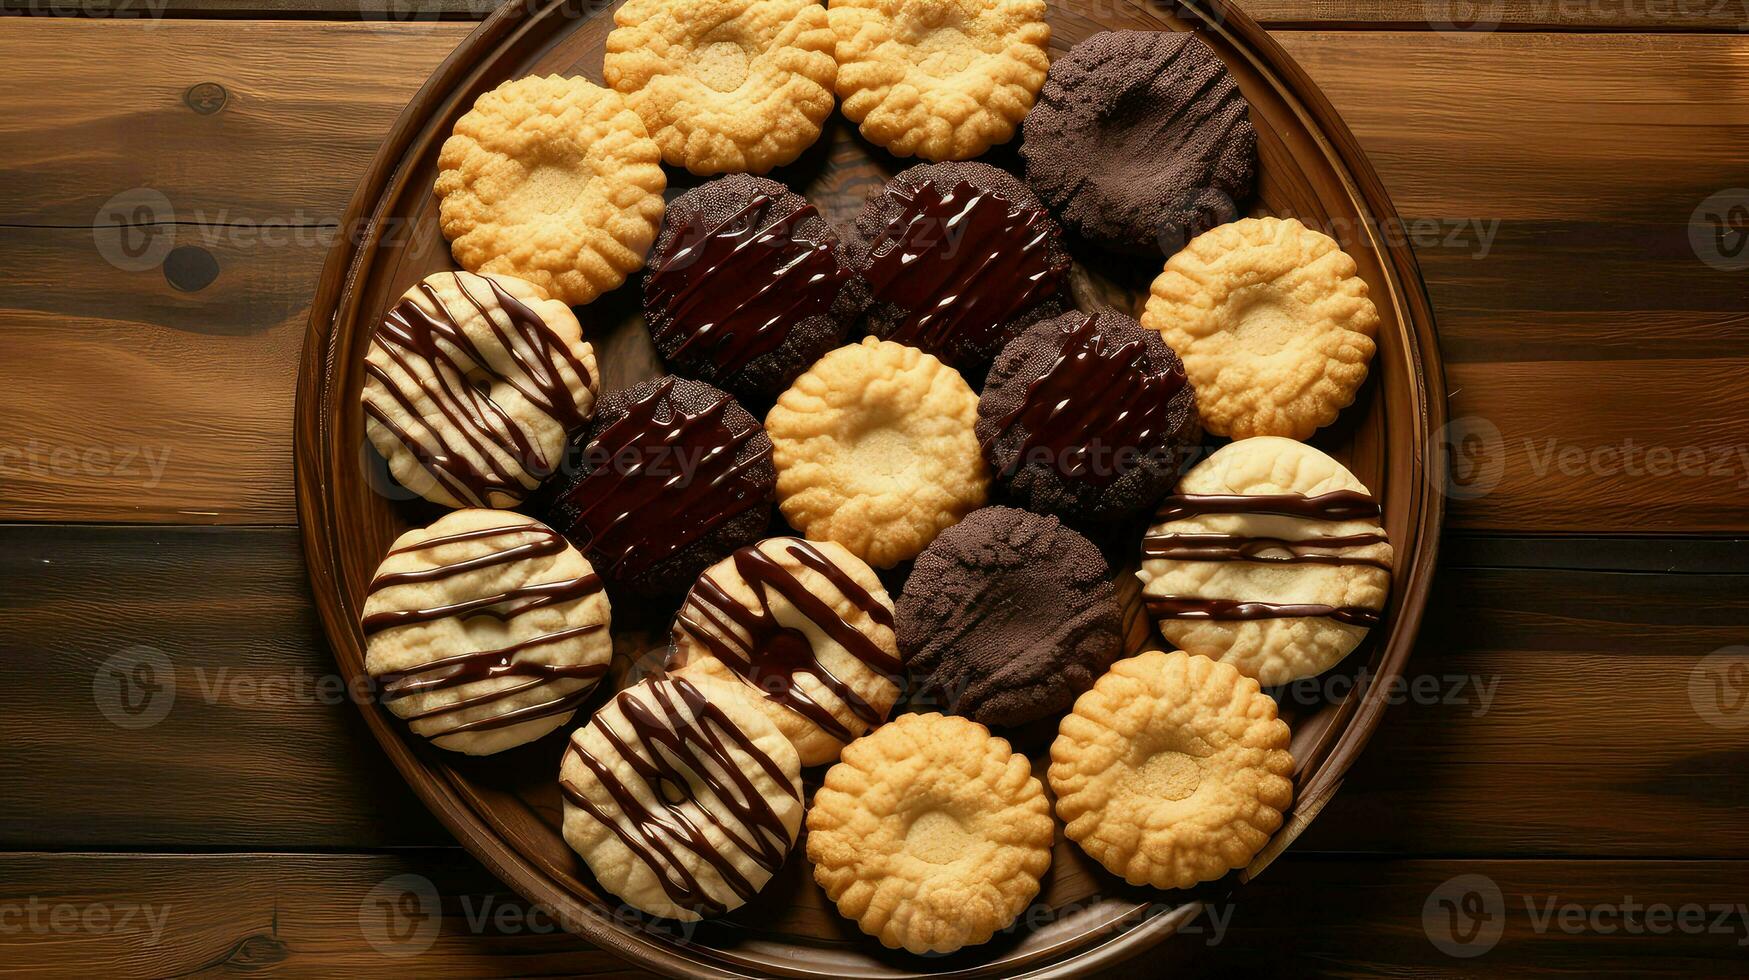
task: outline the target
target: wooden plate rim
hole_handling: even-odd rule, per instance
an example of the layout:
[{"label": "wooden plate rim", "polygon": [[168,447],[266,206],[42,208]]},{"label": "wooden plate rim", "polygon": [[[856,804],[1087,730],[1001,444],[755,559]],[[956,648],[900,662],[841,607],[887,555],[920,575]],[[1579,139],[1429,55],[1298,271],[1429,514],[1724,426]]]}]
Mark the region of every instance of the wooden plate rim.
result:
[{"label": "wooden plate rim", "polygon": [[[1393,624],[1372,685],[1346,702],[1316,752],[1325,758],[1302,787],[1290,822],[1241,879],[1253,877],[1298,836],[1329,800],[1380,721],[1390,680],[1400,675],[1419,630],[1429,596],[1444,509],[1444,457],[1435,438],[1445,424],[1445,386],[1430,304],[1413,252],[1404,242],[1377,234],[1399,220],[1384,187],[1347,127],[1311,79],[1250,16],[1220,0],[1130,3],[1158,17],[1166,9],[1225,39],[1266,78],[1324,150],[1332,171],[1343,179],[1355,210],[1376,220],[1363,231],[1384,263],[1390,301],[1404,330],[1404,375],[1413,382],[1415,450],[1408,459],[1387,459],[1392,480],[1409,480],[1413,542],[1398,555],[1406,576],[1394,591],[1388,616]],[[361,232],[342,235],[328,257],[314,299],[298,378],[294,433],[294,479],[302,542],[317,609],[337,663],[353,682],[362,680],[362,637],[340,587],[340,543],[326,489],[346,451],[331,455],[338,326],[358,317],[357,286],[384,231],[386,212],[405,180],[408,149],[439,122],[443,99],[481,69],[478,57],[537,25],[572,0],[510,0],[485,19],[438,67],[401,112],[350,201],[339,227]],[[437,775],[415,756],[387,713],[361,701],[358,705],[373,736],[424,804],[469,851],[526,898],[554,909],[577,908],[577,899],[493,831],[448,778]],[[1072,954],[1020,974],[1038,978],[1082,976],[1129,958],[1156,944],[1199,913],[1201,904],[1193,901],[1161,912]],[[633,962],[676,976],[746,977],[716,961],[684,955],[680,950],[587,914],[562,915],[567,928]]]}]

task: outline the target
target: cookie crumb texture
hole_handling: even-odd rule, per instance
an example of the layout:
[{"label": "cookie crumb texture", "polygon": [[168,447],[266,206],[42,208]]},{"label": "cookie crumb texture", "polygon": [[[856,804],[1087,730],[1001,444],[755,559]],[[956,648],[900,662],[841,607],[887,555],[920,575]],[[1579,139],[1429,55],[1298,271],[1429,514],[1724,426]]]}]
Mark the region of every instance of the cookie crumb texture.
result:
[{"label": "cookie crumb texture", "polygon": [[1246,218],[1202,234],[1169,260],[1152,285],[1141,323],[1158,331],[1184,361],[1206,429],[1238,440],[1260,435],[1305,440],[1353,402],[1375,350],[1379,316],[1354,260],[1330,238],[1292,219]]},{"label": "cookie crumb texture", "polygon": [[1011,138],[1031,107],[1049,67],[1047,52],[1050,35],[1044,0],[830,0],[828,15],[836,37],[837,89],[845,116],[859,125],[862,136],[900,157],[915,156],[934,161],[970,159]]},{"label": "cookie crumb texture", "polygon": [[897,604],[898,640],[908,669],[919,682],[918,697],[938,699],[946,710],[992,726],[1016,726],[1061,712],[1122,652],[1122,617],[1104,558],[1091,542],[1054,519],[1007,507],[987,507],[946,531],[919,558]]},{"label": "cookie crumb texture", "polygon": [[1118,662],[1075,706],[1052,745],[1049,778],[1068,837],[1110,871],[1132,884],[1184,889],[1247,866],[1277,830],[1292,799],[1289,729],[1278,718],[1274,701],[1231,666],[1181,652],[1152,652]]},{"label": "cookie crumb texture", "polygon": [[837,67],[833,54],[835,37],[818,0],[632,0],[615,11],[616,26],[607,39],[603,74],[607,84],[624,96],[661,149],[664,161],[699,175],[738,172],[760,173],[793,161],[817,139],[833,105]]},{"label": "cookie crumb texture", "polygon": [[1098,34],[1080,43],[1051,66],[1036,108],[1026,119],[1021,149],[1028,181],[1068,228],[1084,239],[1122,253],[1169,255],[1197,234],[1239,215],[1239,203],[1252,196],[1257,172],[1256,134],[1249,120],[1249,105],[1223,63],[1201,40],[1188,33],[1121,31]]},{"label": "cookie crumb texture", "polygon": [[807,371],[779,399],[765,421],[773,443],[779,505],[788,522],[810,539],[835,541],[871,565],[885,569],[916,556],[936,535],[987,501],[989,478],[973,432],[978,398],[959,374],[935,357],[911,347],[872,338],[833,351]]},{"label": "cookie crumb texture", "polygon": [[841,762],[828,771],[807,815],[807,851],[816,881],[844,915],[885,946],[917,954],[949,952],[988,941],[997,930],[1007,927],[1038,893],[1041,877],[1050,864],[1053,827],[1045,794],[1027,759],[979,724],[939,714],[905,715],[847,746]]},{"label": "cookie crumb texture", "polygon": [[514,79],[486,93],[461,117],[440,151],[436,184],[441,227],[457,263],[469,271],[508,274],[534,282],[553,297],[572,305],[585,304],[619,285],[642,264],[660,223],[666,182],[657,145],[646,135],[643,123],[618,94],[581,78],[551,76]]}]

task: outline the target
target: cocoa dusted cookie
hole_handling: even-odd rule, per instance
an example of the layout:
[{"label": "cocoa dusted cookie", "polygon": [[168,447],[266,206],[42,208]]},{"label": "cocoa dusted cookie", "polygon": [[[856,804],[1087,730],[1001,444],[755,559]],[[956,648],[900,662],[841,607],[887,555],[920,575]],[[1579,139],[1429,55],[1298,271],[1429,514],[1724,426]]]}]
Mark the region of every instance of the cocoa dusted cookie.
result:
[{"label": "cocoa dusted cookie", "polygon": [[1035,107],[1024,123],[1022,149],[1028,183],[1072,232],[1093,243],[1124,253],[1170,255],[1199,233],[1239,216],[1238,205],[1253,193],[1258,167],[1255,132],[1249,120],[1249,105],[1221,60],[1200,39],[1185,33],[1120,31],[1095,34],[1053,64]]},{"label": "cocoa dusted cookie", "polygon": [[866,295],[870,333],[934,354],[975,381],[1004,343],[1031,324],[1068,309],[1067,276],[1072,264],[1057,224],[1028,188],[1009,173],[979,162],[918,165],[898,174],[867,201],[845,246],[850,265],[860,275],[855,287]]},{"label": "cocoa dusted cookie", "polygon": [[938,699],[943,709],[991,726],[1017,726],[1065,711],[1122,652],[1122,616],[1104,558],[1090,541],[1053,518],[1008,507],[987,507],[943,532],[918,558],[896,606],[897,638],[907,667],[918,683],[918,696]]},{"label": "cocoa dusted cookie", "polygon": [[1128,519],[1146,511],[1173,486],[1198,445],[1200,430],[1194,394],[1178,356],[1158,336],[1124,314],[1109,310],[1091,314],[1074,311],[1034,325],[1004,348],[991,370],[979,403],[976,435],[1005,497],[1018,505],[1083,525]]},{"label": "cocoa dusted cookie", "polygon": [[859,310],[845,287],[852,276],[840,261],[837,235],[806,199],[773,180],[737,174],[712,181],[683,193],[670,204],[643,281],[644,313],[654,344],[675,370],[721,387],[751,402],[769,401],[820,356],[840,345]]},{"label": "cocoa dusted cookie", "polygon": [[776,487],[770,441],[760,423],[727,393],[698,381],[666,376],[602,397],[587,437],[574,442],[563,474],[544,487],[540,504],[547,524],[573,541],[607,583],[611,594],[658,595],[683,591],[704,569],[740,547],[762,538],[769,522]]}]

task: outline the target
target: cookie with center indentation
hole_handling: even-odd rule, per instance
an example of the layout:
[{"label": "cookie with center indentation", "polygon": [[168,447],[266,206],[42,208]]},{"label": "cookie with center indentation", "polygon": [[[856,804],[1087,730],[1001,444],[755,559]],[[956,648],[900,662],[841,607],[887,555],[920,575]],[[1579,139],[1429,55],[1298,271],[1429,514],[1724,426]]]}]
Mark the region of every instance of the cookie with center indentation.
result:
[{"label": "cookie with center indentation", "polygon": [[624,96],[662,150],[664,161],[702,175],[735,171],[759,173],[790,162],[817,139],[834,103],[835,37],[818,0],[631,0],[614,12],[615,28],[607,38],[603,73],[605,82]]},{"label": "cookie with center indentation", "polygon": [[552,76],[513,79],[480,96],[441,148],[435,185],[441,226],[456,261],[468,271],[513,275],[533,282],[555,298],[572,305],[584,304],[619,285],[640,266],[658,230],[666,182],[657,145],[646,134],[643,123],[618,93],[580,78]]},{"label": "cookie with center indentation", "polygon": [[1354,261],[1334,240],[1291,219],[1248,218],[1207,231],[1170,259],[1153,283],[1141,322],[1158,331],[1183,360],[1207,430],[1237,439],[1263,435],[1305,440],[1353,402],[1374,352],[1379,316]]},{"label": "cookie with center indentation", "polygon": [[642,912],[692,922],[738,908],[761,889],[782,864],[798,837],[803,814],[800,764],[790,743],[734,683],[700,678],[651,679],[620,692],[573,734],[560,765],[560,787],[564,797],[563,834],[606,890]]},{"label": "cookie with center indentation", "polygon": [[1052,745],[1049,778],[1066,835],[1109,871],[1133,884],[1185,889],[1249,865],[1280,826],[1293,795],[1289,729],[1277,716],[1276,703],[1233,667],[1187,653],[1153,651],[1119,662],[1076,702]]},{"label": "cookie with center indentation", "polygon": [[489,754],[536,739],[566,724],[606,671],[612,652],[609,603],[589,562],[557,533],[526,516],[500,510],[462,509],[398,537],[371,580],[361,619],[366,643],[365,669],[380,686],[383,704],[438,747],[475,755]]},{"label": "cookie with center indentation", "polygon": [[568,433],[585,425],[592,412],[599,380],[594,353],[571,310],[531,283],[511,277],[439,271],[409,290],[377,326],[366,355],[361,395],[367,435],[401,485],[445,506],[514,507],[560,464]]},{"label": "cookie with center indentation", "polygon": [[1193,468],[1162,506],[1143,543],[1141,579],[1146,607],[1173,646],[1229,663],[1269,687],[1316,675],[1338,663],[1380,622],[1390,588],[1393,551],[1382,526],[1380,507],[1364,485],[1340,463],[1313,447],[1287,439],[1260,437],[1230,443]]},{"label": "cookie with center indentation", "polygon": [[807,816],[807,851],[817,881],[842,914],[887,946],[917,953],[944,953],[985,942],[1012,922],[1038,892],[1040,879],[1050,864],[1053,829],[1046,797],[1027,760],[973,721],[936,714],[903,716],[845,747],[843,761],[829,770]]},{"label": "cookie with center indentation", "polygon": [[780,509],[789,523],[810,539],[835,541],[875,567],[887,568],[916,556],[941,531],[986,501],[989,478],[973,432],[978,398],[957,372],[923,351],[871,337],[828,354],[801,376],[778,400],[765,421],[774,446]]},{"label": "cookie with center indentation", "polygon": [[928,160],[966,160],[1010,139],[1030,108],[1049,67],[1047,51],[1050,35],[1044,0],[829,0],[829,22],[836,36],[837,89],[845,116],[859,125],[863,136],[898,156],[918,156]]},{"label": "cookie with center indentation", "polygon": [[894,637],[892,602],[876,573],[869,566],[834,542],[778,536],[743,548],[707,570],[694,585],[673,623],[670,669],[686,676],[699,672],[743,681],[761,695],[759,704],[797,748],[804,766],[835,761],[844,744],[884,721],[898,694],[902,670]]}]

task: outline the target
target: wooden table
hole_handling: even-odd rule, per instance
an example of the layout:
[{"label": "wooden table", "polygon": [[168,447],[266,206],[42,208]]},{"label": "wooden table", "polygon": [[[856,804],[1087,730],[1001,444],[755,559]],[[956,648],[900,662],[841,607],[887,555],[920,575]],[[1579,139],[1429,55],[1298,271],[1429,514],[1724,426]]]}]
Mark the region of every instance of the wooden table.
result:
[{"label": "wooden table", "polygon": [[[1159,968],[1399,975],[1533,970],[1744,972],[1749,949],[1749,647],[1749,582],[1749,249],[1733,257],[1749,214],[1749,6],[1733,0],[1255,0],[1248,5],[1325,89],[1364,144],[1393,196],[1433,296],[1448,374],[1457,465],[1437,598],[1400,698],[1345,788],[1300,842],[1232,905],[1155,954]],[[5,0],[0,44],[0,690],[6,697],[0,777],[0,972],[156,976],[240,970],[461,975],[637,972],[555,928],[458,850],[387,766],[337,680],[310,606],[295,524],[290,460],[293,382],[315,280],[350,190],[399,108],[484,10],[478,0],[445,0],[442,16],[404,0]],[[1490,31],[1440,29],[1478,14]]]}]

